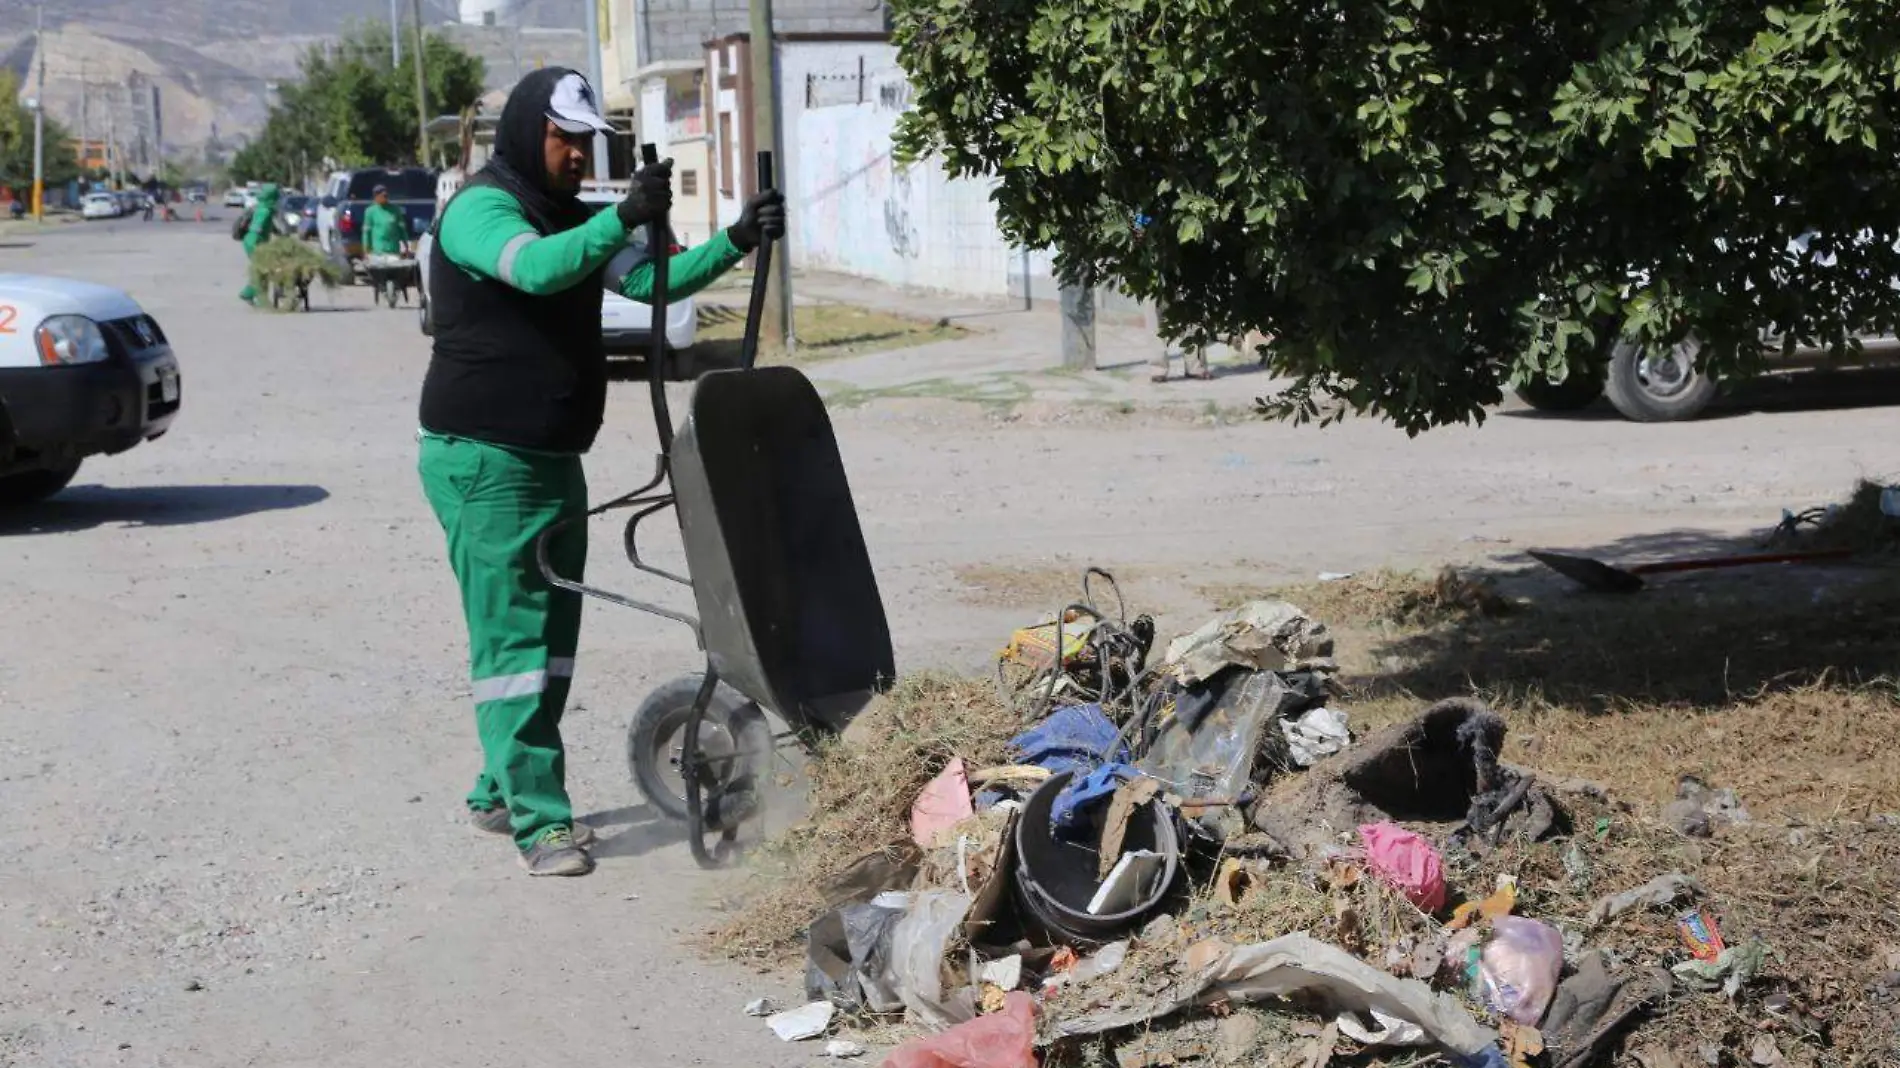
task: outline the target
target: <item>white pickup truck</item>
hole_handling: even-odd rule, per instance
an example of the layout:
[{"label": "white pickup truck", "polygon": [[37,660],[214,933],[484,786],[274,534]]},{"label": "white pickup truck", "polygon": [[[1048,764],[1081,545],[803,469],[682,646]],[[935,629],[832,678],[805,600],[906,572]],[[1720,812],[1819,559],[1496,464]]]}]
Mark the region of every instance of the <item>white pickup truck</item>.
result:
[{"label": "white pickup truck", "polygon": [[[602,335],[606,353],[610,356],[646,356],[650,351],[652,314],[651,307],[610,292],[604,295],[602,309]],[[681,352],[691,347],[696,340],[697,310],[691,297],[669,300],[665,341],[671,351]],[[433,232],[427,232],[420,237],[416,246],[416,257],[421,275],[420,328],[425,335],[432,335],[433,327],[428,292]],[[579,198],[597,212],[618,204],[626,194],[604,189],[586,189]],[[643,231],[632,238],[635,243],[644,242]]]},{"label": "white pickup truck", "polygon": [[65,278],[0,273],[0,509],[33,503],[56,494],[72,480],[86,456],[120,453],[166,433],[180,408],[182,391],[178,363],[160,326],[133,298],[119,289]]}]

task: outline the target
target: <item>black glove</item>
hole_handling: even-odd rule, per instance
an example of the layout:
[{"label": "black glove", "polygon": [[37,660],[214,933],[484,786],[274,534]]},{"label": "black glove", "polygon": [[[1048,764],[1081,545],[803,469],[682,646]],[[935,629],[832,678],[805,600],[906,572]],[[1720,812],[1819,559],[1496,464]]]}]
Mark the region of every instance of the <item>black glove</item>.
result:
[{"label": "black glove", "polygon": [[616,211],[623,225],[629,230],[649,223],[670,211],[672,204],[672,159],[668,158],[650,166],[643,167],[633,175],[630,189],[626,197],[617,207]]},{"label": "black glove", "polygon": [[756,195],[748,201],[737,223],[728,228],[729,237],[740,251],[749,252],[758,247],[764,239],[780,240],[785,234],[785,210],[783,193],[774,189],[768,189]]}]

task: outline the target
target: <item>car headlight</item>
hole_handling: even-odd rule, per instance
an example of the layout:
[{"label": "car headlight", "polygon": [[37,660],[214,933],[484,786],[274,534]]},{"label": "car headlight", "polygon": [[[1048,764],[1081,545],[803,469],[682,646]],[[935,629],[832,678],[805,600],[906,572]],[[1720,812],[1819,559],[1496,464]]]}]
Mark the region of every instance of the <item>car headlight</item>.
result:
[{"label": "car headlight", "polygon": [[80,315],[60,315],[46,318],[34,333],[43,366],[73,365],[102,362],[109,358],[109,350],[104,335],[96,323],[90,319]]}]

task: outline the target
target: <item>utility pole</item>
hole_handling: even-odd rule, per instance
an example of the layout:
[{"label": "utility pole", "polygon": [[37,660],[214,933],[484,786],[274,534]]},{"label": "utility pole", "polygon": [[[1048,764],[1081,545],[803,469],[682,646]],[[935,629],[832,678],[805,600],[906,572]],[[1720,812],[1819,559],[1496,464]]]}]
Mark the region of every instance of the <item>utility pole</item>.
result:
[{"label": "utility pole", "polygon": [[392,52],[392,69],[399,69],[401,56],[400,29],[399,0],[390,0],[390,33]]},{"label": "utility pole", "polygon": [[82,183],[82,193],[89,190],[89,171],[87,164],[90,157],[89,141],[88,94],[89,89],[85,62],[82,58],[80,68],[80,92],[78,129],[80,146],[80,164]]},{"label": "utility pole", "polygon": [[[755,148],[773,151],[781,186],[783,181],[784,161],[778,129],[780,110],[771,0],[750,0],[750,66],[754,103],[753,125]],[[790,256],[783,251],[772,259],[777,274],[773,297],[767,300],[762,324],[764,337],[790,353],[795,343]]]},{"label": "utility pole", "polygon": [[1096,368],[1096,346],[1094,292],[1090,287],[1063,285],[1059,292],[1062,315],[1062,350],[1064,367],[1073,370],[1092,370]]},{"label": "utility pole", "polygon": [[421,0],[413,0],[412,4],[414,17],[413,38],[416,79],[418,126],[418,164],[427,167],[428,161],[426,84],[425,79]]},{"label": "utility pole", "polygon": [[[588,78],[597,97],[596,106],[604,111],[604,98],[607,88],[603,85],[602,36],[601,0],[582,0],[586,7],[587,48],[589,68]],[[606,181],[609,176],[609,144],[605,134],[596,133],[593,142],[593,176],[596,181]],[[656,143],[660,138],[647,138]]]},{"label": "utility pole", "polygon": [[43,221],[44,199],[44,168],[43,147],[44,125],[44,91],[46,62],[43,23],[43,4],[36,6],[35,52],[39,60],[34,107],[34,148],[32,206],[36,221]]},{"label": "utility pole", "polygon": [[106,107],[107,129],[106,144],[105,148],[109,183],[113,189],[119,188],[119,167],[121,160],[117,149],[116,130],[116,107],[108,94]]}]

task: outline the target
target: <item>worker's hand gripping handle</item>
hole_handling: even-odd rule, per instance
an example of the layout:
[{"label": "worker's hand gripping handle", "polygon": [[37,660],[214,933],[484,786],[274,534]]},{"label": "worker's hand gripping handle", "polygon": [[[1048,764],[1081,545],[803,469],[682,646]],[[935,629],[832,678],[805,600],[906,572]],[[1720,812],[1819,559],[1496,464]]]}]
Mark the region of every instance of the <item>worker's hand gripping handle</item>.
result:
[{"label": "worker's hand gripping handle", "polygon": [[[647,239],[651,268],[649,382],[662,456],[670,456],[673,428],[665,391],[670,254],[670,228],[667,214],[662,213],[649,222]],[[659,162],[657,147],[650,142],[640,146],[643,166],[653,166]]]},{"label": "worker's hand gripping handle", "polygon": [[[742,369],[752,370],[757,358],[763,314],[767,297],[774,239],[768,235],[762,237],[755,253],[754,272],[741,351]],[[756,157],[757,191],[761,193],[774,188],[775,182],[773,154],[769,151],[759,151]]]}]

